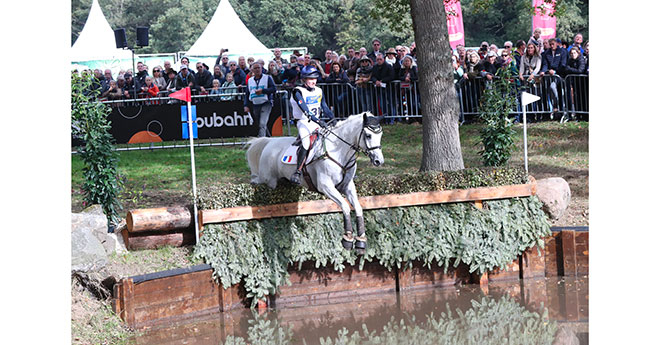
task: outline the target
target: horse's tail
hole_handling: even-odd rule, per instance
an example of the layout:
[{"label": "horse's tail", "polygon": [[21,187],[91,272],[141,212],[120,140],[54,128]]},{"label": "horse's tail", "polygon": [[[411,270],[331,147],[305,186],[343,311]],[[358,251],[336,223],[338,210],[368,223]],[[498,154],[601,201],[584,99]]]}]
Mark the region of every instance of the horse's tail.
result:
[{"label": "horse's tail", "polygon": [[257,138],[252,138],[246,143],[244,147],[247,148],[246,157],[249,167],[253,176],[258,175],[259,169],[259,162],[261,154],[265,147],[268,142],[268,137],[259,137]]}]

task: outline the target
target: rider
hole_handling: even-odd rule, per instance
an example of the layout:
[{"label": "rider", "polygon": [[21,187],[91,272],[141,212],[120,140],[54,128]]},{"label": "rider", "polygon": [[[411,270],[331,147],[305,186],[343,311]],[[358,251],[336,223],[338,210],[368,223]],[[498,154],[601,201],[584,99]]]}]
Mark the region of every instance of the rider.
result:
[{"label": "rider", "polygon": [[316,86],[317,79],[320,77],[320,72],[313,66],[309,65],[302,68],[301,72],[302,86],[298,86],[293,89],[290,101],[293,109],[293,118],[297,120],[297,129],[302,142],[297,151],[297,169],[291,177],[290,181],[296,184],[301,184],[302,167],[306,158],[308,150],[310,149],[310,134],[319,127],[326,128],[326,122],[320,118],[322,113],[330,120],[334,119],[334,115],[326,103],[323,97],[322,90]]}]

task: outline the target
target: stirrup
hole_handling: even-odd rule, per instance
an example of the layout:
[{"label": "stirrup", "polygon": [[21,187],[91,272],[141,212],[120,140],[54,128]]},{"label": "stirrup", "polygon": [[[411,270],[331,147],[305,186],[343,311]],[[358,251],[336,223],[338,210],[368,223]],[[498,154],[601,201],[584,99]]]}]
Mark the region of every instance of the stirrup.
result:
[{"label": "stirrup", "polygon": [[300,185],[301,185],[301,178],[302,174],[301,171],[297,170],[290,178],[290,181],[295,184]]}]

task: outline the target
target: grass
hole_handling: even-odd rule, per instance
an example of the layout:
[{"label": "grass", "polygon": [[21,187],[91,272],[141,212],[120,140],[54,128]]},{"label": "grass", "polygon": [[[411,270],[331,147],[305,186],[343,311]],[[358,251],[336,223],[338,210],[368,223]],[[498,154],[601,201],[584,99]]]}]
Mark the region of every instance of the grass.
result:
[{"label": "grass", "polygon": [[[168,205],[168,201],[187,200],[191,186],[190,156],[188,148],[169,149],[125,151],[119,153],[119,171],[124,187],[119,199],[125,207],[151,207]],[[528,128],[528,144],[530,173],[545,171],[556,171],[560,177],[562,172],[578,169],[588,169],[588,122],[574,122],[563,124],[556,122],[531,123]],[[417,171],[421,163],[422,151],[422,127],[420,123],[385,125],[382,146],[386,163],[382,167],[376,168],[371,167],[366,157],[360,155],[358,162],[358,174],[363,176],[401,173]],[[247,183],[249,179],[249,171],[245,158],[245,152],[240,146],[218,147],[195,147],[196,170],[198,185],[237,182]],[[483,166],[478,153],[481,149],[479,133],[482,124],[470,124],[459,127],[465,168]],[[80,188],[83,181],[82,172],[83,164],[78,155],[72,155],[72,211],[79,211],[82,207],[82,196]],[[523,165],[522,126],[516,126],[516,144],[509,165]]]}]

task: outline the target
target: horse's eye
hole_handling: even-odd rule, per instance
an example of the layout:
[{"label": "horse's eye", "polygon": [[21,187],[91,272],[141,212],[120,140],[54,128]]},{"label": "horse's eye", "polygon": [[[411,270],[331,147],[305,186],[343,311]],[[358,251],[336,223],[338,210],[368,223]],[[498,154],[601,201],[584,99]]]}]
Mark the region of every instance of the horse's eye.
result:
[{"label": "horse's eye", "polygon": [[370,140],[371,139],[371,135],[367,134],[366,136],[367,137],[365,138]]}]

